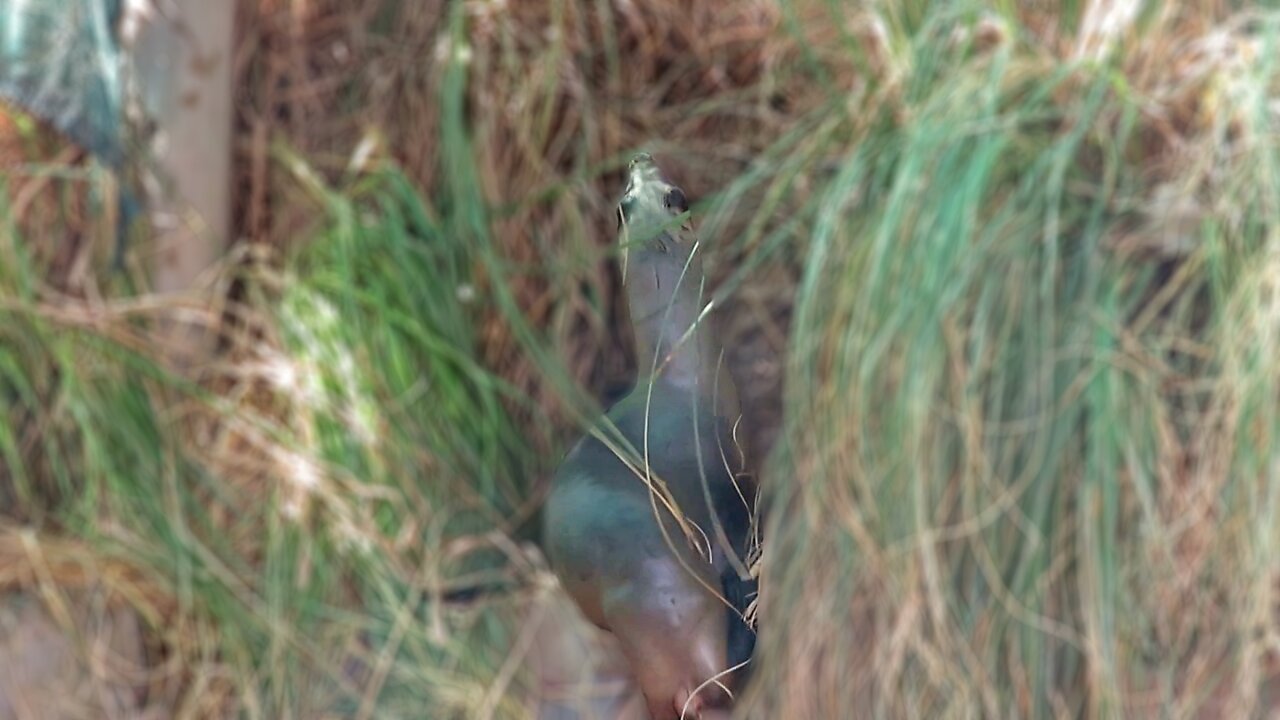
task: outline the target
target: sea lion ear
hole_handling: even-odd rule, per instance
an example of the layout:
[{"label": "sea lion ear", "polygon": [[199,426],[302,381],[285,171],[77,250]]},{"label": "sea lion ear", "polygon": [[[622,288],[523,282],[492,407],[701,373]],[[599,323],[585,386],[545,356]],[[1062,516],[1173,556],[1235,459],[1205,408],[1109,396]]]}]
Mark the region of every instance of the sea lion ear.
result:
[{"label": "sea lion ear", "polygon": [[667,194],[664,199],[666,207],[679,213],[683,213],[688,211],[688,202],[682,190],[677,187],[673,187]]}]

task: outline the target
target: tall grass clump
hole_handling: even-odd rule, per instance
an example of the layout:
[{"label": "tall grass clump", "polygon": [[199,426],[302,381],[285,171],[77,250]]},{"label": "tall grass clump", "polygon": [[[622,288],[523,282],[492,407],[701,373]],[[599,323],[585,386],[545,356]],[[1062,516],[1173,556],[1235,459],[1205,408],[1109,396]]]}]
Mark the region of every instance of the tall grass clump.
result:
[{"label": "tall grass clump", "polygon": [[[95,681],[140,698],[156,711],[199,717],[410,717],[469,717],[481,706],[508,717],[522,708],[517,685],[491,682],[507,658],[519,588],[536,572],[514,540],[530,520],[528,440],[511,418],[528,403],[479,362],[471,312],[470,249],[443,233],[431,208],[393,170],[370,171],[337,193],[290,157],[318,222],[306,253],[272,262],[251,250],[234,256],[215,284],[240,288],[216,306],[146,294],[138,277],[91,273],[87,292],[68,293],[46,281],[51,271],[19,233],[5,205],[6,228],[0,254],[0,498],[0,598],[38,597],[69,637],[106,637],[100,611],[86,619],[75,608],[107,606],[137,619],[137,643],[148,650],[126,663],[92,664]],[[220,356],[190,373],[175,374],[153,328],[166,317],[220,329]],[[496,593],[499,603],[476,604],[464,591],[480,587]],[[127,716],[89,704],[82,712]]]},{"label": "tall grass clump", "polygon": [[530,439],[512,420],[514,410],[534,413],[517,391],[482,365],[478,352],[474,249],[463,234],[447,232],[457,208],[436,208],[419,196],[399,173],[387,167],[376,168],[340,192],[330,189],[296,158],[287,160],[327,221],[321,233],[288,263],[283,277],[267,269],[248,286],[258,289],[250,306],[260,309],[279,341],[262,344],[247,337],[244,347],[289,410],[264,414],[275,447],[286,447],[284,513],[299,522],[299,544],[330,538],[336,544],[328,557],[310,560],[319,568],[346,568],[346,622],[367,647],[370,676],[359,677],[360,703],[351,709],[363,716],[410,716],[423,707],[435,708],[440,717],[463,717],[499,697],[487,684],[504,660],[511,627],[491,611],[450,611],[444,600],[456,591],[478,587],[510,589],[529,580],[510,573],[528,565],[512,539],[524,535],[533,510],[529,502]]},{"label": "tall grass clump", "polygon": [[1277,204],[1277,33],[1280,16],[1262,12],[1215,18],[1207,8],[1155,3],[1104,37],[1049,38],[1013,15],[980,16],[933,7],[911,19],[876,16],[880,99],[855,109],[847,150],[821,188],[790,340],[785,439],[767,482],[775,507],[766,545],[762,661],[755,707],[763,716],[836,717],[852,708],[880,717],[1249,716],[1261,711],[1276,635],[1273,590],[1280,463],[1275,291],[1280,214]]},{"label": "tall grass clump", "polygon": [[[127,714],[149,708],[184,708],[198,717],[218,713],[231,694],[223,659],[200,646],[214,628],[207,616],[185,612],[195,580],[185,573],[186,596],[180,595],[178,575],[193,570],[194,548],[187,545],[186,520],[194,499],[186,482],[199,477],[153,402],[154,394],[169,392],[198,397],[198,389],[166,375],[149,345],[144,321],[160,309],[130,290],[131,277],[107,279],[93,272],[94,242],[83,242],[85,200],[104,194],[103,178],[85,166],[9,165],[0,207],[0,569],[0,598],[8,612],[22,605],[21,597],[37,598],[76,650],[100,645],[118,654],[112,663],[93,665],[81,684],[93,683],[99,694],[75,691],[74,680],[64,697],[50,694],[43,699],[60,709],[49,712]],[[50,640],[30,658],[13,656],[15,635],[5,634],[5,657],[40,668],[58,645]],[[102,698],[118,694],[145,699],[145,705],[113,706]],[[63,243],[29,241],[19,230],[42,229]],[[125,632],[122,650],[108,626],[116,621],[136,630]],[[178,304],[165,312],[199,315],[199,309]],[[155,651],[152,665],[143,661],[142,647]]]}]

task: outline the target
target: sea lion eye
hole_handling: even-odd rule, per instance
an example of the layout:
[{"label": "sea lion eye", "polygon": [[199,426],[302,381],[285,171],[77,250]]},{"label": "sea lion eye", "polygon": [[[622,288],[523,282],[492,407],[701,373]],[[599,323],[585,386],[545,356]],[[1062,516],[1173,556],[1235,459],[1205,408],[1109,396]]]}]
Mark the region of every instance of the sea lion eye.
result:
[{"label": "sea lion eye", "polygon": [[688,211],[688,203],[683,191],[679,188],[672,188],[665,197],[664,201],[667,208],[674,210],[679,213],[683,213]]}]

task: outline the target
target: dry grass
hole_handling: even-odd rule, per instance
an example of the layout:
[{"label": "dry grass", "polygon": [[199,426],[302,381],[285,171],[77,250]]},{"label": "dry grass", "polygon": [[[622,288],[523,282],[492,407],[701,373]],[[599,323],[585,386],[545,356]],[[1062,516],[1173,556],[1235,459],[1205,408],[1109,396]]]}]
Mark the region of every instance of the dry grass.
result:
[{"label": "dry grass", "polygon": [[[104,544],[43,533],[5,523],[0,529],[0,593],[5,608],[22,625],[5,627],[4,656],[24,685],[4,685],[9,700],[30,692],[31,710],[63,717],[223,717],[235,705],[231,670],[207,652],[206,642],[218,632],[209,623],[183,610],[184,599],[174,595],[169,585],[155,577],[145,558],[131,556],[124,545],[108,550]],[[67,672],[68,657],[80,658],[81,670]],[[40,610],[22,610],[24,594],[27,606],[39,603]],[[22,676],[24,665],[32,674]],[[65,640],[52,639],[59,632]]]}]

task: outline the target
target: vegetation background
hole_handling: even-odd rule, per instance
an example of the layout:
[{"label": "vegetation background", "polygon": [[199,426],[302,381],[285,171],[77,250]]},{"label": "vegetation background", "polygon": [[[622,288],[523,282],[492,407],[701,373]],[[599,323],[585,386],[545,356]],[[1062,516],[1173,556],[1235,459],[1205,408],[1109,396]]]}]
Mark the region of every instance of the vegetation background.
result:
[{"label": "vegetation background", "polygon": [[[0,124],[0,635],[9,656],[59,637],[66,647],[25,681],[74,678],[40,698],[61,717],[527,717],[527,605],[547,579],[527,543],[546,475],[603,392],[633,369],[611,242],[622,168],[632,150],[650,148],[694,200],[768,504],[756,682],[739,707],[742,717],[1261,717],[1273,712],[1280,631],[1274,607],[1280,521],[1280,13],[1261,3],[1191,0],[1025,2],[616,0],[458,1],[238,0],[233,66],[233,229],[201,295],[150,292],[154,243],[135,237],[117,268],[108,208],[119,183],[92,158],[16,111]],[[218,343],[198,365],[175,368],[159,327],[176,319],[208,329]],[[445,602],[452,589],[497,582],[513,589],[476,603]]]}]

